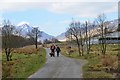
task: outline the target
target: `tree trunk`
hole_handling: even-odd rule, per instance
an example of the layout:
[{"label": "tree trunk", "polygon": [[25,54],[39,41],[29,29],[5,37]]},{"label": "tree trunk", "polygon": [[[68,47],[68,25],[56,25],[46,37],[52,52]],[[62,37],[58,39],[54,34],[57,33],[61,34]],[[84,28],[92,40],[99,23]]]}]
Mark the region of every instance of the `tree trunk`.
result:
[{"label": "tree trunk", "polygon": [[36,42],[35,40],[36,50],[38,48],[37,45],[37,31],[36,34]]},{"label": "tree trunk", "polygon": [[81,53],[82,56],[84,52],[83,47],[83,41],[82,36],[79,37],[81,37],[80,41],[81,49],[82,52]]},{"label": "tree trunk", "polygon": [[10,60],[9,56],[10,52],[6,47],[5,49],[6,57],[7,61],[11,61]]},{"label": "tree trunk", "polygon": [[84,52],[83,47],[83,46],[82,44],[81,47],[82,53],[81,53],[83,57]]},{"label": "tree trunk", "polygon": [[87,54],[89,54],[88,47],[88,33],[87,35],[88,28],[87,30],[88,25],[87,21],[85,22],[86,26],[86,32],[85,30],[86,36],[86,48]]},{"label": "tree trunk", "polygon": [[78,48],[79,56],[81,55],[80,48],[80,46],[78,38],[76,36],[76,40]]},{"label": "tree trunk", "polygon": [[7,61],[10,61],[8,53],[6,55]]},{"label": "tree trunk", "polygon": [[90,52],[91,45],[90,41],[90,37],[89,35],[88,42],[88,55]]}]

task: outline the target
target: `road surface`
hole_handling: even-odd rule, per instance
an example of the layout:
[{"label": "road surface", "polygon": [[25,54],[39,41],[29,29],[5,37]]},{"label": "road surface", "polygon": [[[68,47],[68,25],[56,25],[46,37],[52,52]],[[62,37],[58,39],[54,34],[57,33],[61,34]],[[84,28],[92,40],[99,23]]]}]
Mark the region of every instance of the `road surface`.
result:
[{"label": "road surface", "polygon": [[46,51],[47,53],[47,60],[45,66],[41,69],[40,69],[35,73],[28,77],[31,78],[82,78],[82,74],[83,74],[82,70],[82,66],[87,63],[86,61],[77,59],[73,59],[65,57],[62,55],[59,56],[61,57],[54,56],[56,57],[50,57],[49,55],[50,51],[47,47]]}]

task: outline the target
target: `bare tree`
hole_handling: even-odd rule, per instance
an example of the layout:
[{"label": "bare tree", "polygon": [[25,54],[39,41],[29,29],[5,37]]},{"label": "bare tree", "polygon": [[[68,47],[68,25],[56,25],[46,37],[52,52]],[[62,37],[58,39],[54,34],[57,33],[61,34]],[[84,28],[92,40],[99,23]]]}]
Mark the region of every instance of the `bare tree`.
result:
[{"label": "bare tree", "polygon": [[12,36],[14,35],[14,33],[15,27],[11,24],[9,20],[8,21],[4,21],[2,29],[2,35],[3,39],[2,37],[3,41],[3,42],[2,46],[5,51],[7,61],[10,61],[12,56],[12,53],[11,52],[14,45],[14,40]]},{"label": "bare tree", "polygon": [[29,31],[27,35],[32,39],[35,45],[35,46],[37,50],[37,46],[38,44],[37,43],[38,37],[41,37],[41,31],[37,29],[39,28],[37,27],[35,28],[34,28],[30,31]]},{"label": "bare tree", "polygon": [[89,54],[89,45],[88,47],[89,42],[88,44],[89,41],[88,38],[89,40],[88,35],[88,22],[86,20],[85,25],[85,36],[86,48],[87,54]]},{"label": "bare tree", "polygon": [[81,49],[81,53],[83,56],[84,52],[84,45],[85,39],[83,35],[84,33],[83,25],[79,25],[78,28],[79,26],[79,38]]},{"label": "bare tree", "polygon": [[70,33],[68,35],[72,37],[72,39],[74,39],[76,41],[78,49],[79,55],[79,56],[82,55],[80,49],[80,44],[79,39],[80,27],[79,29],[80,23],[78,21],[78,23],[73,21],[69,26],[70,26],[67,31],[67,33]]},{"label": "bare tree", "polygon": [[[100,40],[101,50],[103,55],[105,55],[106,52],[106,46],[107,46],[107,43],[106,43],[106,33],[107,33],[107,26],[108,24],[106,23],[106,17],[105,14],[98,15],[97,20],[96,20],[99,27],[100,39],[99,40]],[[101,39],[101,40],[100,40]]]},{"label": "bare tree", "polygon": [[91,49],[91,43],[92,45],[91,40],[91,39],[93,36],[93,35],[92,31],[95,26],[94,22],[92,23],[91,23],[87,21],[85,23],[85,37],[84,37],[86,44],[86,48],[87,54],[89,54]]}]

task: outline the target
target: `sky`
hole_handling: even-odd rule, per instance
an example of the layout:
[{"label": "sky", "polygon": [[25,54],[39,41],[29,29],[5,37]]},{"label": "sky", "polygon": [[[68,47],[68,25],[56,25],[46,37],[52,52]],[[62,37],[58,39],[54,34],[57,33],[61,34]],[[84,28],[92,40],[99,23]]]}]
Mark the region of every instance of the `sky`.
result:
[{"label": "sky", "polygon": [[91,0],[59,0],[61,1],[55,0],[43,0],[45,1],[39,0],[1,0],[0,7],[0,22],[5,19],[6,20],[10,20],[14,25],[18,25],[22,23],[27,23],[32,26],[35,27],[37,26],[41,30],[51,35],[56,36],[66,31],[66,30],[69,26],[69,25],[72,20],[72,17],[75,21],[79,21],[82,23],[89,20],[89,21],[93,21],[98,15],[103,13],[105,14],[107,18],[106,20],[113,20],[118,18],[118,1],[120,0],[103,0],[99,1]]}]

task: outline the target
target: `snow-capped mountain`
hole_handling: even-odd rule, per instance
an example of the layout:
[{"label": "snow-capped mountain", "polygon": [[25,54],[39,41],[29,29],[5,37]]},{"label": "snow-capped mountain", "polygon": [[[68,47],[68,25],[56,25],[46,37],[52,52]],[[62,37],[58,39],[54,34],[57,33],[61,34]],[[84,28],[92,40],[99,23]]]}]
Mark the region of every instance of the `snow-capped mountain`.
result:
[{"label": "snow-capped mountain", "polygon": [[27,33],[31,31],[33,28],[34,27],[30,26],[28,22],[23,22],[19,23],[16,27],[16,29],[19,34],[20,35],[24,37],[27,37]]},{"label": "snow-capped mountain", "polygon": [[15,26],[18,26],[27,25],[31,25],[29,24],[31,23],[23,21],[19,23]]},{"label": "snow-capped mountain", "polygon": [[41,31],[42,33],[42,37],[41,35],[40,39],[43,43],[43,40],[48,39],[48,40],[54,38],[54,36],[48,34],[43,31]]},{"label": "snow-capped mountain", "polygon": [[[34,27],[30,26],[31,25],[27,22],[23,22],[19,23],[16,27],[16,29],[19,35],[25,37],[27,37],[27,33],[31,31],[33,28]],[[48,34],[43,31],[41,31],[41,37],[38,37],[38,40],[41,40],[43,43],[43,40],[48,39],[50,39],[54,37],[54,36]]]},{"label": "snow-capped mountain", "polygon": [[[21,32],[19,34],[24,37],[26,37],[28,32],[32,30],[33,28],[33,26],[29,26],[31,25],[27,22],[22,22],[18,24],[16,28],[18,32]],[[60,41],[66,41],[65,33],[67,32],[64,32],[62,33],[56,37],[53,36],[48,34],[43,31],[42,30],[42,34],[40,38],[39,36],[39,41],[40,39],[43,43],[43,40],[47,39],[56,38]],[[117,30],[118,26],[118,19],[114,19],[116,20],[108,21],[109,25],[108,23],[108,31],[113,32],[115,32]],[[94,27],[96,28],[89,27],[90,31],[90,34],[95,35],[99,33],[97,29],[99,28],[96,26]],[[83,35],[84,35],[84,34],[83,33]]]},{"label": "snow-capped mountain", "polygon": [[66,39],[65,34],[67,32],[64,32],[62,33],[56,37],[59,41],[66,41],[65,37]]},{"label": "snow-capped mountain", "polygon": [[116,20],[109,21],[108,28],[109,31],[116,31],[118,27],[118,19],[114,19]]}]

